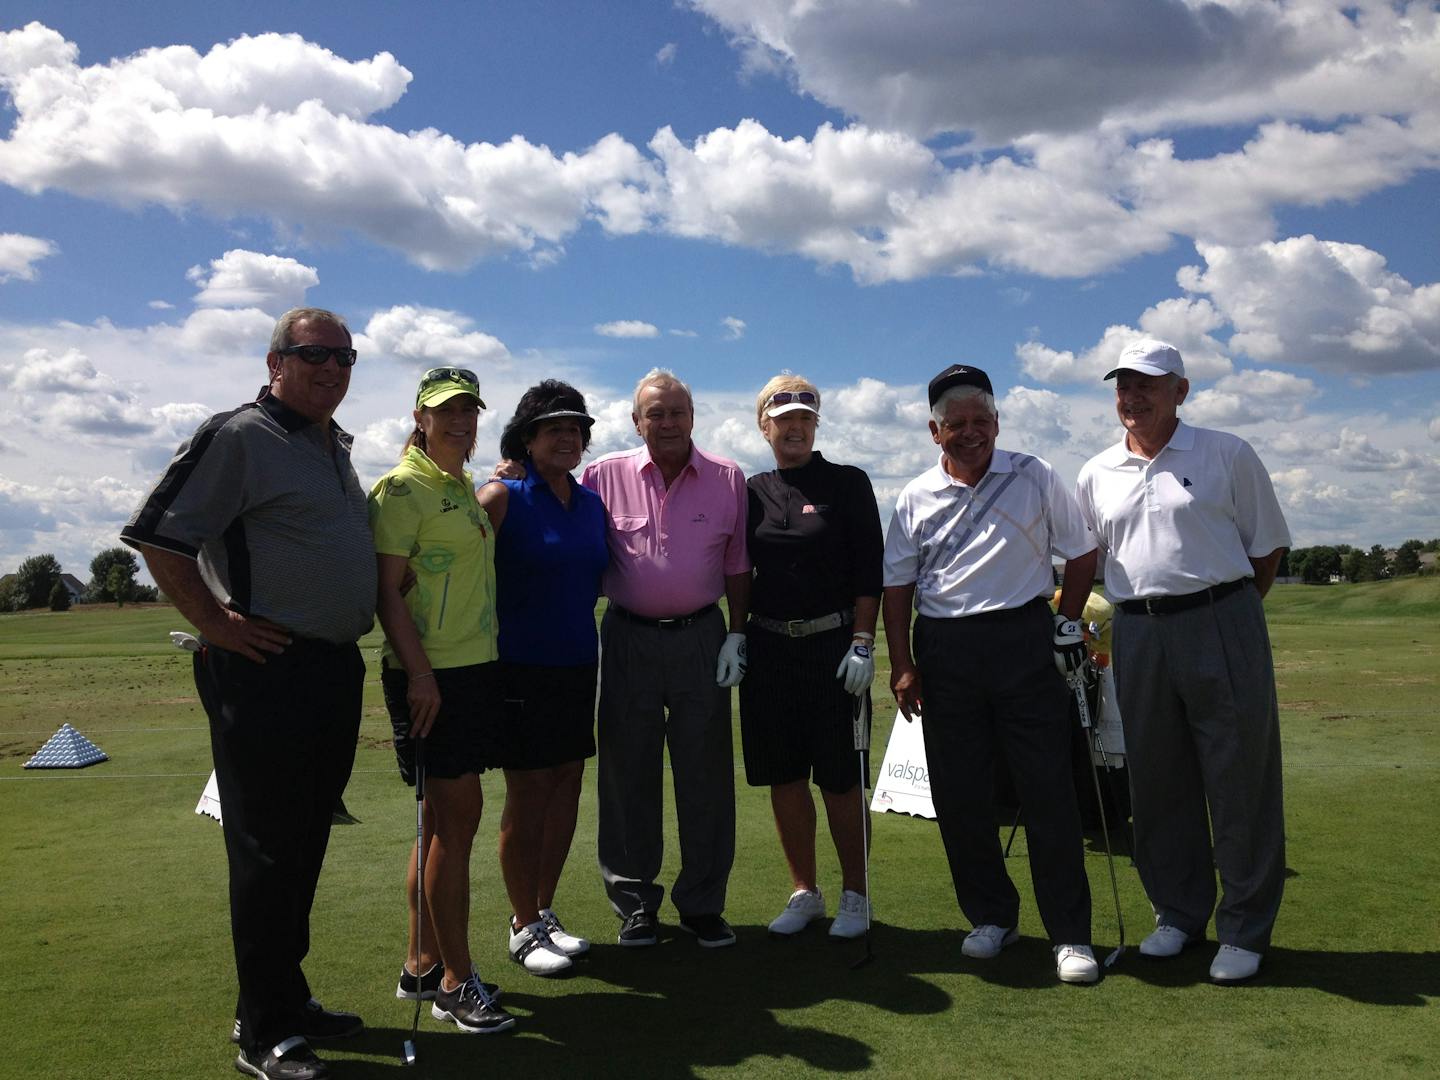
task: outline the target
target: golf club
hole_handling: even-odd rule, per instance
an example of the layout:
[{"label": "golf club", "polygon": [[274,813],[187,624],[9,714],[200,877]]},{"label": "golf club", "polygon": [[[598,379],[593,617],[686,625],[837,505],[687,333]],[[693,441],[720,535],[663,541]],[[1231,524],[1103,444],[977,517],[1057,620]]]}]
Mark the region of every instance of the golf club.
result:
[{"label": "golf club", "polygon": [[864,966],[874,960],[871,942],[871,892],[869,870],[869,817],[865,795],[868,782],[866,756],[869,746],[869,724],[870,700],[868,690],[856,696],[852,714],[852,734],[859,764],[860,780],[858,793],[862,828],[861,835],[864,848],[864,871],[866,914],[866,926],[864,936],[865,954],[851,966],[852,971]]},{"label": "golf club", "polygon": [[420,985],[423,948],[424,898],[424,863],[425,841],[424,831],[425,739],[415,739],[416,803],[416,857],[417,879],[416,891],[417,911],[417,923],[415,952],[416,996],[410,1038],[404,1042],[402,1049],[402,1062],[408,1066],[415,1066],[417,1059],[416,1042],[423,993]]},{"label": "golf club", "polygon": [[1016,812],[1004,850],[1004,858],[1008,859],[1010,855],[1012,845],[1018,830],[1023,812],[1023,805],[1017,805]]},{"label": "golf club", "polygon": [[[1119,934],[1119,946],[1103,961],[1106,968],[1112,967],[1126,949],[1125,932],[1106,814],[1094,753],[1088,754],[1105,848]],[[1068,680],[1075,696],[1081,725],[1108,769],[1108,761],[1098,729],[1093,724],[1085,689],[1084,667],[1070,674]]]}]

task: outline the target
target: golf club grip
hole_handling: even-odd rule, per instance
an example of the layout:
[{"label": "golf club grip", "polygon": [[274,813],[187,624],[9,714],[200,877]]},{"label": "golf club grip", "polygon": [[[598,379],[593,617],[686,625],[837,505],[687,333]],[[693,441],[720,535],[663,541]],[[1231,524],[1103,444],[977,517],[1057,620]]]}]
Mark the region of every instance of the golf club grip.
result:
[{"label": "golf club grip", "polygon": [[869,697],[868,691],[856,697],[852,707],[852,740],[854,749],[858,751],[867,751],[869,747]]}]

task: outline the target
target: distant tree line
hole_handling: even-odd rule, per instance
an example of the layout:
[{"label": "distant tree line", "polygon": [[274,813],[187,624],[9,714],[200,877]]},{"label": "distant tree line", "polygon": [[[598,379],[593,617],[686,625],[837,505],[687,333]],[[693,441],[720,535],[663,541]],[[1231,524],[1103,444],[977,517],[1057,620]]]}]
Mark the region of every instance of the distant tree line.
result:
[{"label": "distant tree line", "polygon": [[[72,602],[71,592],[62,580],[63,568],[53,554],[47,553],[26,558],[15,573],[0,583],[0,611],[14,611],[47,607],[55,611],[68,610]],[[161,598],[156,587],[138,584],[135,579],[139,571],[139,563],[134,553],[123,546],[102,550],[90,562],[90,580],[78,600],[83,603],[155,602]]]},{"label": "distant tree line", "polygon": [[[1391,552],[1377,544],[1366,550],[1345,544],[1297,548],[1287,552],[1278,572],[1281,577],[1295,577],[1306,583],[1327,583],[1336,579],[1354,582],[1372,581],[1422,572],[1421,553],[1440,552],[1440,538],[1425,541],[1408,539]],[[1427,572],[1435,572],[1433,565]]]},{"label": "distant tree line", "polygon": [[[1366,550],[1344,544],[1291,549],[1282,560],[1278,576],[1298,578],[1305,583],[1327,583],[1337,578],[1354,582],[1371,581],[1423,572],[1421,553],[1440,552],[1440,537],[1426,541],[1407,540],[1391,553],[1377,543]],[[64,569],[52,553],[31,556],[22,562],[17,572],[0,583],[0,612],[49,607],[56,611],[68,610],[72,602],[71,593],[60,579]],[[156,588],[135,582],[140,567],[136,556],[130,549],[118,546],[100,551],[90,562],[90,580],[79,600],[83,603],[155,602],[162,598]],[[1426,572],[1434,572],[1434,563]]]}]

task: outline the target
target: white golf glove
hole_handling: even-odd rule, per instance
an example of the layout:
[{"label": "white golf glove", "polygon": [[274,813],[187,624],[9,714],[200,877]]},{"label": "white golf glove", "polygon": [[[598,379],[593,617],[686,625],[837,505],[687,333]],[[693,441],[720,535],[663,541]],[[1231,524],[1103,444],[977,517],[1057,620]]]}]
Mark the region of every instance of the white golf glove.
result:
[{"label": "white golf glove", "polygon": [[747,664],[745,635],[740,633],[728,633],[723,643],[718,657],[716,673],[716,682],[720,687],[730,688],[739,684],[745,675]]},{"label": "white golf glove", "polygon": [[1066,677],[1083,666],[1088,657],[1088,649],[1085,643],[1082,626],[1079,621],[1057,614],[1054,618],[1054,633],[1052,645],[1055,664],[1060,674]]},{"label": "white golf glove", "polygon": [[837,668],[835,677],[842,681],[847,693],[857,696],[863,695],[870,686],[874,678],[875,668],[870,646],[863,642],[853,642]]}]

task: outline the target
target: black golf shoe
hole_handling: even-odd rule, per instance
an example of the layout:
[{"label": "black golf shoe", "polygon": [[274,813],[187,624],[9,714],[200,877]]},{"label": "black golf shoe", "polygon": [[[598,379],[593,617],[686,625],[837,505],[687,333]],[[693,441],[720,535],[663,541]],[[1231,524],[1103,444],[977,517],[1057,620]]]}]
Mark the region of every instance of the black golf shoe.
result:
[{"label": "black golf shoe", "polygon": [[[361,1017],[354,1013],[326,1010],[318,1000],[310,998],[304,1007],[301,1024],[301,1035],[307,1040],[320,1042],[359,1035],[365,1028]],[[236,1017],[231,1034],[231,1041],[238,1043],[241,1038],[241,1021]]]},{"label": "black golf shoe", "polygon": [[330,1076],[329,1066],[316,1056],[302,1036],[293,1036],[278,1044],[262,1055],[252,1056],[242,1048],[235,1059],[235,1066],[238,1071],[264,1080],[324,1080]]},{"label": "black golf shoe", "polygon": [[[395,995],[397,999],[414,1001],[417,996],[423,1001],[433,1001],[441,985],[443,974],[443,965],[436,963],[419,978],[402,965],[402,972],[397,985]],[[496,984],[482,982],[482,987],[492,999],[498,1001],[503,995],[503,990]]]},{"label": "black golf shoe", "polygon": [[629,947],[654,946],[658,939],[658,924],[654,915],[643,910],[637,910],[625,919],[618,936],[618,945]]},{"label": "black golf shoe", "polygon": [[489,1034],[502,1032],[515,1027],[515,1018],[503,1009],[485,989],[478,976],[473,974],[455,990],[446,990],[442,984],[436,993],[431,1012],[435,1019],[454,1023],[461,1031],[470,1034]]},{"label": "black golf shoe", "polygon": [[720,914],[684,915],[680,920],[681,928],[696,937],[699,945],[706,948],[717,948],[735,945],[736,939],[733,930]]}]

